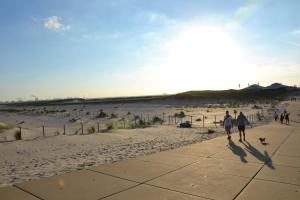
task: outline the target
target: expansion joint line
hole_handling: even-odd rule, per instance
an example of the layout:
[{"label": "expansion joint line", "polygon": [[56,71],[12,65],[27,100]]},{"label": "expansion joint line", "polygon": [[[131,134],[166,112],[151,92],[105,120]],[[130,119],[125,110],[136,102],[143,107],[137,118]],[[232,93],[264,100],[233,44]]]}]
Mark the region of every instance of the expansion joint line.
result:
[{"label": "expansion joint line", "polygon": [[273,153],[269,159],[265,161],[263,165],[260,168],[252,177],[247,183],[233,199],[234,200],[237,198],[252,181],[263,168],[266,164],[267,163],[270,161],[271,157],[273,157],[273,156],[280,148],[286,141],[294,132],[296,128],[294,128],[285,139],[284,139]]}]

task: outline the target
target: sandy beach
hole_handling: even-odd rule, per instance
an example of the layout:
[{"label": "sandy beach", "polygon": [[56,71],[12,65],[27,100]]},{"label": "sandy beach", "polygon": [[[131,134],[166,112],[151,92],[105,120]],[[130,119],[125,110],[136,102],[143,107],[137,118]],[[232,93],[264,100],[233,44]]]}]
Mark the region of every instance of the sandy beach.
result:
[{"label": "sandy beach", "polygon": [[[274,109],[271,104],[260,104],[254,109],[254,105],[242,105],[238,108],[224,108],[208,106],[196,106],[192,107],[145,104],[110,104],[108,105],[81,105],[61,106],[14,108],[23,111],[17,112],[0,112],[0,122],[7,124],[14,125],[14,129],[2,130],[0,134],[1,139],[0,148],[0,186],[4,186],[25,181],[83,169],[107,163],[115,162],[139,156],[175,148],[213,138],[224,134],[223,128],[218,124],[213,124],[214,120],[218,121],[222,120],[225,110],[229,110],[234,117],[233,110],[243,111],[245,115],[260,112],[266,117],[260,122],[253,122],[254,126],[269,123]],[[126,116],[127,124],[133,123],[133,116],[139,116],[147,121],[148,117],[158,116],[166,118],[164,124],[156,124],[146,128],[117,128],[105,131],[107,123],[112,122],[116,124],[123,123]],[[187,115],[182,121],[189,120],[193,115],[193,128],[178,128],[179,121],[175,124],[169,124],[168,117],[173,115],[182,111]],[[283,102],[275,106],[280,110],[287,109],[291,114],[291,120],[295,119],[300,114],[298,102]],[[13,135],[16,130],[18,130],[18,126],[22,126],[22,140],[15,141]],[[98,122],[101,130],[102,131],[88,134],[88,128],[97,124]],[[95,118],[98,114],[100,109],[107,113],[108,117],[99,119]],[[83,123],[86,128],[83,135],[75,132]],[[45,136],[42,136],[42,126],[45,125]],[[206,118],[203,129],[203,121],[195,121],[202,118]],[[62,134],[64,124],[66,127],[66,135]],[[81,119],[74,122],[69,122],[72,118]],[[109,117],[113,113],[118,116],[114,118]],[[214,133],[208,133],[208,129],[213,129]],[[42,111],[48,109],[48,114]],[[51,113],[51,110],[60,111]],[[7,109],[2,106],[1,109]]]}]

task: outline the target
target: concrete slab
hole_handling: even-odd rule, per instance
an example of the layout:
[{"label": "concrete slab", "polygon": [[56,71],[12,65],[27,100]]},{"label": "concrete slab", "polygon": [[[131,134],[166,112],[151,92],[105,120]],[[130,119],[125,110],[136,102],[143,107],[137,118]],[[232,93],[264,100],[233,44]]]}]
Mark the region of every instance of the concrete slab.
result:
[{"label": "concrete slab", "polygon": [[293,185],[274,182],[269,181],[257,180],[253,180],[242,192],[237,198],[237,200],[253,200],[251,199],[260,200],[299,200],[300,198],[300,187],[298,186]]},{"label": "concrete slab", "polygon": [[239,176],[245,177],[252,178],[262,166],[264,164],[252,163],[244,163],[239,161],[227,160],[211,158],[203,158],[203,159],[196,163],[190,166],[188,166],[188,168],[192,168],[196,171],[209,171],[212,173],[223,174]]},{"label": "concrete slab", "polygon": [[135,187],[125,191],[104,199],[105,200],[156,200],[169,200],[167,199],[174,200],[206,200],[203,198],[194,196],[173,191],[160,188],[147,185],[141,185],[136,187]]},{"label": "concrete slab", "polygon": [[174,153],[171,153],[167,151],[166,152],[162,152],[150,155],[137,157],[136,159],[138,159],[144,161],[153,162],[167,165],[175,167],[182,167],[196,162],[200,160],[201,158],[196,156],[186,155],[182,155]]},{"label": "concrete slab", "polygon": [[255,178],[258,179],[269,180],[279,182],[294,184],[296,184],[300,186],[300,168],[288,167],[283,166],[279,166],[275,165],[275,169],[271,169],[268,167],[263,167],[263,169],[259,172]]},{"label": "concrete slab", "polygon": [[202,143],[196,144],[185,147],[180,148],[173,150],[169,151],[172,153],[180,154],[185,155],[190,155],[200,157],[207,157],[215,154],[223,150],[224,150],[224,144],[218,146],[216,142],[215,144],[204,142]]},{"label": "concrete slab", "polygon": [[238,193],[247,183],[251,179],[249,178],[235,176],[224,174],[214,171],[210,169],[205,169],[197,170],[193,167],[190,166],[182,168],[183,169],[168,174],[161,177],[148,182],[146,183],[148,184],[182,192],[199,196],[207,198],[224,200],[229,199],[233,199]]},{"label": "concrete slab", "polygon": [[300,167],[300,157],[296,157],[286,156],[278,155],[276,152],[274,156],[272,156],[272,160],[275,165],[280,165],[294,167]]},{"label": "concrete slab", "polygon": [[162,164],[153,162],[149,162],[135,159],[131,159],[129,160],[123,161],[116,163],[112,164],[102,165],[98,167],[92,168],[89,170],[94,170],[100,172],[111,175],[139,182],[143,182],[154,178],[167,173],[176,169],[176,166]]},{"label": "concrete slab", "polygon": [[38,196],[44,199],[51,200],[69,200],[77,200],[87,199],[91,200],[95,199],[99,199],[112,194],[129,188],[138,184],[136,183],[120,179],[105,175],[99,173],[86,170],[82,170],[82,171],[64,174],[47,178],[16,184],[17,186]]},{"label": "concrete slab", "polygon": [[39,199],[30,194],[19,189],[15,187],[11,186],[7,187],[4,187],[0,188],[0,199],[3,200],[39,200]]},{"label": "concrete slab", "polygon": [[[275,152],[276,148],[272,148],[267,145],[266,146],[259,144],[261,145],[253,145],[249,142],[238,143],[236,142],[229,142],[226,149],[223,151],[216,154],[211,157],[216,158],[232,160],[240,160],[240,161],[245,163],[250,162],[263,163],[266,161],[271,159],[271,155]],[[272,162],[269,163],[272,164]]]},{"label": "concrete slab", "polygon": [[300,147],[292,147],[284,146],[280,148],[276,153],[278,155],[285,156],[289,156],[300,157]]}]

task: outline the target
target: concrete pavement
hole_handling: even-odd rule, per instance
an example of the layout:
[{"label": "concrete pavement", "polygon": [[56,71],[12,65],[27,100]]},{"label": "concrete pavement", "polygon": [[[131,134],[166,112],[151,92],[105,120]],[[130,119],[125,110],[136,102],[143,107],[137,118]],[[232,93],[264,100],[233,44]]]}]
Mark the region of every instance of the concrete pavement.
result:
[{"label": "concrete pavement", "polygon": [[[136,158],[112,164],[103,165],[79,171],[22,183],[0,189],[0,200],[12,199],[17,200],[45,199],[54,200],[83,199],[127,200],[141,199],[145,200],[182,199],[200,200],[207,199],[225,200],[230,199],[300,199],[300,127],[290,126],[272,123],[272,124],[258,127],[251,129],[247,129],[246,141],[239,143],[237,134],[234,134],[232,142],[228,142],[225,136],[176,149]],[[266,145],[260,144],[259,137],[266,137]]]}]

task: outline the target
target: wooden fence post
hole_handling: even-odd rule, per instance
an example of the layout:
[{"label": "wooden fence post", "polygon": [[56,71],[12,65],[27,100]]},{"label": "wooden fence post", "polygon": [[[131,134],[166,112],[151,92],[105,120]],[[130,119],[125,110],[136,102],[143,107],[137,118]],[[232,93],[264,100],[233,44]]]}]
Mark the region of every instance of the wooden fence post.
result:
[{"label": "wooden fence post", "polygon": [[193,116],[190,116],[191,120],[191,126],[193,122],[192,121]]},{"label": "wooden fence post", "polygon": [[81,132],[83,136],[83,123],[81,123]]},{"label": "wooden fence post", "polygon": [[43,136],[45,136],[45,132],[44,125],[42,127],[43,132]]},{"label": "wooden fence post", "polygon": [[98,121],[97,123],[97,131],[99,134],[100,130],[100,126]]},{"label": "wooden fence post", "polygon": [[217,128],[216,118],[216,114],[215,117],[215,127]]},{"label": "wooden fence post", "polygon": [[64,129],[63,132],[64,136],[66,133],[66,128],[65,123],[63,129]]}]

